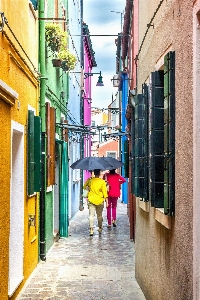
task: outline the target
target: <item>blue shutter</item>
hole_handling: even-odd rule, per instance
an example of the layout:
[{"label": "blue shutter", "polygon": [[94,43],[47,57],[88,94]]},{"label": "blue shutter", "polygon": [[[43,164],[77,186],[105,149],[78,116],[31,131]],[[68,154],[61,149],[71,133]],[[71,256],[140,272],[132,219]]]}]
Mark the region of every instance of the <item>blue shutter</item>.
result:
[{"label": "blue shutter", "polygon": [[151,93],[149,101],[150,101],[149,114],[149,140],[150,138],[149,147],[149,176],[150,180],[149,187],[149,197],[151,201],[151,205],[155,207],[162,208],[164,207],[164,71],[157,71],[151,74]]},{"label": "blue shutter", "polygon": [[164,213],[167,214],[172,215],[174,211],[175,187],[175,52],[169,52],[164,59]]}]

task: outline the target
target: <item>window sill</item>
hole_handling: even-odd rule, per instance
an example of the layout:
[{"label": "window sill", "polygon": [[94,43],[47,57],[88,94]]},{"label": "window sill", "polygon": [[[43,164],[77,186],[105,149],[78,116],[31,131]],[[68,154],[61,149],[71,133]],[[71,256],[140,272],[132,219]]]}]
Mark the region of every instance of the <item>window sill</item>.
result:
[{"label": "window sill", "polygon": [[149,212],[149,205],[150,207],[149,202],[140,201],[139,199],[139,203],[138,201],[139,205],[139,207],[146,212]]},{"label": "window sill", "polygon": [[154,208],[154,214],[155,220],[161,224],[168,229],[171,229],[171,217],[167,215],[164,214],[164,209],[162,209]]},{"label": "window sill", "polygon": [[81,178],[80,178],[73,180],[74,185],[75,184],[81,181]]}]

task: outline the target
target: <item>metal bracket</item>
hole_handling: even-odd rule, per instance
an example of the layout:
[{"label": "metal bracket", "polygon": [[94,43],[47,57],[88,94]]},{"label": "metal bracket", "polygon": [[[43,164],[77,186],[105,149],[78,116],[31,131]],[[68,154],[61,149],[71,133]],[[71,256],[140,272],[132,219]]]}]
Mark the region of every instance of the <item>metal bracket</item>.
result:
[{"label": "metal bracket", "polygon": [[31,214],[29,214],[28,222],[29,226],[30,228],[30,226],[34,226],[35,228],[36,224],[36,216]]}]

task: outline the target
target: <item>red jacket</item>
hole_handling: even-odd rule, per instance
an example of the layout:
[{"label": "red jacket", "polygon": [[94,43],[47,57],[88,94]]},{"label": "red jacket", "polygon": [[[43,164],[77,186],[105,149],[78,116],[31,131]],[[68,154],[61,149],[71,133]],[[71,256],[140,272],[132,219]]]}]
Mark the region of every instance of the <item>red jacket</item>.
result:
[{"label": "red jacket", "polygon": [[108,196],[113,197],[120,197],[120,187],[122,183],[123,183],[127,181],[121,176],[117,173],[113,174],[107,173],[105,176],[105,181],[106,179],[109,185],[109,187]]}]

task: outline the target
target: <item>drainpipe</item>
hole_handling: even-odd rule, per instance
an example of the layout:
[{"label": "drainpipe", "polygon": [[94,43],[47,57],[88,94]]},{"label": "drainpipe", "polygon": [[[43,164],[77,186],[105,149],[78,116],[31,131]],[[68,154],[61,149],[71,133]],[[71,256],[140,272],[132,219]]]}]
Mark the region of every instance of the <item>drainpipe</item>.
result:
[{"label": "drainpipe", "polygon": [[42,177],[42,186],[40,194],[40,245],[39,243],[40,251],[40,258],[42,261],[46,261],[46,251],[45,228],[45,213],[46,179],[46,130],[45,103],[45,96],[46,88],[45,81],[46,79],[44,75],[45,73],[45,22],[40,18],[44,18],[44,0],[39,0],[39,64],[41,76],[40,81],[40,113],[42,124],[42,171],[41,169]]},{"label": "drainpipe", "polygon": [[[81,24],[80,43],[80,52],[81,70],[83,70],[82,74],[80,75],[84,77],[84,59],[83,36],[82,38],[83,32],[83,0],[80,1],[81,19]],[[84,99],[82,95],[82,91],[81,89],[80,96],[80,119],[83,126],[84,124]],[[83,199],[81,196],[82,192],[83,180],[83,172],[81,169],[80,173],[81,171],[80,191],[80,200],[79,209],[82,210],[83,210]],[[81,151],[80,156],[82,159],[84,156],[84,137],[83,137],[80,142]],[[81,79],[81,85],[82,83],[82,77]]]}]

